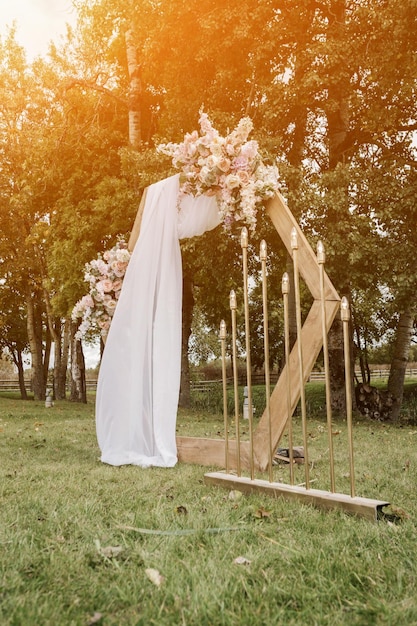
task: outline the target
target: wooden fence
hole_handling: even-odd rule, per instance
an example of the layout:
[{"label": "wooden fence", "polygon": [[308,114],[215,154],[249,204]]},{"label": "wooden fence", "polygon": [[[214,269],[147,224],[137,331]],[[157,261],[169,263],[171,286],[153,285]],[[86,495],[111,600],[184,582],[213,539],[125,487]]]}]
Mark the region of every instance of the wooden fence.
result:
[{"label": "wooden fence", "polygon": [[[15,391],[20,392],[19,381],[16,379],[0,379],[0,391],[8,391],[6,392]],[[95,391],[97,386],[97,379],[86,379],[86,385],[87,391]],[[31,379],[25,379],[25,384],[27,392],[32,391]],[[69,383],[66,388],[69,389]]]},{"label": "wooden fence", "polygon": [[[214,388],[221,387],[222,383],[220,379],[213,380],[191,381],[191,390],[198,392],[208,392]],[[17,379],[10,380],[2,379],[0,382],[0,391],[19,391],[19,383]],[[371,371],[371,381],[388,379],[389,373],[389,369],[377,369]],[[314,371],[310,373],[309,382],[316,382],[324,381],[324,372]],[[252,385],[260,385],[265,384],[265,379],[263,374],[255,373],[252,376]],[[87,391],[95,391],[97,386],[97,379],[86,379]],[[406,368],[406,378],[411,379],[417,379],[417,369],[413,368]],[[271,373],[271,385],[277,382],[278,375],[275,373]],[[239,385],[243,386],[247,384],[244,376],[239,379]],[[31,391],[31,380],[26,380],[26,387],[27,391]],[[361,379],[360,371],[356,371],[358,378]],[[232,384],[232,377],[229,382]]]}]

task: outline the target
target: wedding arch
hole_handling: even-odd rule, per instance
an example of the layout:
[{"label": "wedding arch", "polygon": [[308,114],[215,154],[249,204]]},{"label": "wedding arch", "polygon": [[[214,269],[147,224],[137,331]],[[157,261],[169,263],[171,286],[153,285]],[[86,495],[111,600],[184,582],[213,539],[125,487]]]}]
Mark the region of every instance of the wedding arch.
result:
[{"label": "wedding arch", "polygon": [[[267,201],[265,209],[290,255],[294,255],[291,246],[291,234],[294,228],[297,233],[299,265],[300,272],[313,298],[313,303],[302,329],[303,361],[303,369],[306,383],[310,375],[322,347],[320,272],[316,256],[281,194],[277,192]],[[177,436],[177,445],[179,461],[220,467],[224,465],[224,439]],[[271,395],[272,443],[276,448],[284,431],[289,417],[287,405],[282,400],[286,393],[286,368],[285,366]],[[261,418],[254,434],[254,457],[257,470],[265,471],[268,463],[268,425],[266,413]],[[324,280],[327,331],[329,330],[340,307],[340,297],[326,274]],[[298,376],[299,365],[297,344],[290,355],[290,376],[293,381],[292,388],[291,407],[293,412],[299,401],[301,392],[301,383]],[[143,211],[146,200],[146,189],[145,189],[129,239],[128,247],[132,252],[139,235]],[[249,443],[241,442],[241,460],[244,467],[249,468]],[[231,465],[236,467],[236,442],[230,441]]]},{"label": "wedding arch", "polygon": [[[276,495],[299,498],[323,507],[340,507],[374,520],[386,502],[355,497],[354,484],[350,375],[350,365],[346,358],[350,348],[344,323],[346,395],[351,495],[335,493],[333,476],[331,493],[310,489],[304,389],[322,347],[327,353],[327,335],[338,311],[342,309],[342,319],[345,323],[347,299],[341,299],[323,268],[323,254],[316,256],[278,189],[278,174],[275,166],[265,166],[259,154],[257,142],[246,139],[253,126],[249,118],[243,118],[235,129],[222,138],[202,111],[200,118],[201,135],[196,131],[186,135],[182,143],[160,145],[159,150],[172,157],[173,164],[181,173],[158,182],[144,190],[128,244],[131,256],[100,368],[96,405],[97,436],[102,453],[101,460],[112,465],[173,466],[178,461],[225,468],[226,472],[206,474],[206,483],[230,487],[234,485],[245,491],[261,490]],[[182,274],[179,239],[196,236],[215,227],[222,221],[226,229],[234,221],[240,221],[255,230],[257,211],[263,205],[294,263],[294,278],[302,277],[314,300],[302,326],[299,306],[297,312],[297,340],[292,350],[286,350],[286,363],[271,394],[267,394],[267,406],[255,430],[250,414],[249,442],[229,439],[225,409],[225,439],[176,436],[175,428],[179,389]],[[301,398],[306,479],[305,489],[274,483],[272,479],[272,452],[276,448]],[[269,483],[255,479],[255,471],[264,472],[269,468]],[[120,387],[126,375],[130,382],[127,396],[122,395]],[[118,396],[115,400],[111,387],[115,378]],[[241,467],[250,470],[250,479],[241,475]],[[248,386],[250,390],[250,358],[247,353],[248,369]],[[331,443],[331,419],[328,414],[328,436]],[[226,398],[225,373],[223,367],[223,390]],[[290,442],[290,464],[294,460]],[[247,301],[247,283],[243,292]]]}]

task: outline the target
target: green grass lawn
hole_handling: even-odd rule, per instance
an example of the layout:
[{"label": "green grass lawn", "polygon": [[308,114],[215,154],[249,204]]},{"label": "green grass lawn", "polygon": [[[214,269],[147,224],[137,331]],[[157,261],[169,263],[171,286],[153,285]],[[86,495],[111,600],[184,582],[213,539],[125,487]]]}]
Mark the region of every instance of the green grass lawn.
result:
[{"label": "green grass lawn", "polygon": [[[396,523],[385,521],[374,523],[339,512],[326,512],[298,503],[256,495],[238,497],[221,489],[204,485],[204,472],[211,468],[181,464],[172,469],[115,468],[101,464],[95,437],[93,401],[86,405],[59,402],[50,410],[38,401],[24,402],[4,393],[0,398],[0,623],[6,625],[194,625],[390,625],[417,624],[417,427],[382,424],[355,417],[354,436],[357,495],[387,500],[404,511]],[[312,487],[326,488],[328,471],[328,444],[320,394],[314,386],[307,390]],[[200,411],[179,412],[178,434],[223,437],[222,416]],[[333,424],[337,490],[349,492],[346,442],[346,425],[340,417]],[[276,467],[274,480],[287,480],[288,468]],[[294,418],[295,444],[301,444],[299,417]],[[304,481],[304,468],[296,467],[296,483]]]}]

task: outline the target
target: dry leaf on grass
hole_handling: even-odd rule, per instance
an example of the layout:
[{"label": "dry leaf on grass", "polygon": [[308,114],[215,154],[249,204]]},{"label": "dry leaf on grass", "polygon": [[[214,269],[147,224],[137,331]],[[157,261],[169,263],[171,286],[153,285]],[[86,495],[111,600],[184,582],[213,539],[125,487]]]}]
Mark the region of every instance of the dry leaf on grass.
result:
[{"label": "dry leaf on grass", "polygon": [[264,518],[268,518],[271,516],[271,512],[266,510],[262,507],[260,507],[254,512],[254,516],[261,519]]},{"label": "dry leaf on grass", "polygon": [[120,546],[108,546],[101,548],[100,553],[103,556],[107,558],[113,558],[118,556],[123,550],[124,549]]},{"label": "dry leaf on grass", "polygon": [[119,546],[110,546],[102,547],[99,540],[96,539],[95,542],[94,542],[98,553],[105,558],[109,558],[108,559],[117,557],[123,550],[123,547]]},{"label": "dry leaf on grass", "polygon": [[164,578],[160,573],[158,570],[151,568],[147,568],[146,570],[145,568],[145,573],[148,578],[155,586],[160,587],[163,582],[164,582]]},{"label": "dry leaf on grass", "polygon": [[397,522],[405,520],[410,518],[410,516],[405,510],[400,507],[390,504],[389,504],[382,508],[381,514],[381,518],[389,522]]},{"label": "dry leaf on grass", "polygon": [[229,500],[236,501],[240,500],[243,496],[243,492],[237,490],[233,490],[229,492]]},{"label": "dry leaf on grass", "polygon": [[95,612],[92,617],[88,619],[87,624],[87,626],[92,626],[99,623],[103,617],[103,616],[101,613],[97,612]]}]

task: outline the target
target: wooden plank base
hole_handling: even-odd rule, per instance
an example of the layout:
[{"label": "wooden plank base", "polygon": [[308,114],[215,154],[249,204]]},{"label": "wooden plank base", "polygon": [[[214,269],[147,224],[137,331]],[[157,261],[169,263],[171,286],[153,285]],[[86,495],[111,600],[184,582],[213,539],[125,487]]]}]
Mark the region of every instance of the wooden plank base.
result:
[{"label": "wooden plank base", "polygon": [[[191,463],[213,467],[225,467],[225,439],[213,439],[197,437],[193,437],[177,436],[176,441],[177,445],[178,459],[180,462]],[[250,464],[249,441],[240,441],[240,448],[241,467],[249,470]],[[237,444],[235,440],[229,440],[229,468],[237,468]],[[260,469],[258,464],[255,464],[256,469]]]},{"label": "wooden plank base", "polygon": [[270,482],[258,479],[252,480],[248,477],[237,476],[220,472],[206,473],[204,477],[205,484],[218,486],[229,489],[235,489],[247,493],[261,492],[274,497],[282,497],[289,500],[297,500],[305,504],[311,504],[319,508],[328,509],[340,509],[348,513],[363,517],[371,521],[377,521],[383,507],[388,506],[388,502],[360,497],[352,497],[345,494],[335,493],[314,489],[308,489],[298,486],[293,486],[283,483]]}]

